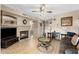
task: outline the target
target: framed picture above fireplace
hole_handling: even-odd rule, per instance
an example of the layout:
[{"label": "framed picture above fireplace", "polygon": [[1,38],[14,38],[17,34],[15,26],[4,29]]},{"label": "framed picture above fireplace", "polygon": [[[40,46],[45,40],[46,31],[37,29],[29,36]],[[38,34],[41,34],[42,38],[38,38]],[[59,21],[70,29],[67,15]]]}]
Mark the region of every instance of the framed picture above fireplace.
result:
[{"label": "framed picture above fireplace", "polygon": [[61,20],[61,26],[72,26],[73,24],[73,17],[71,16],[67,17],[62,17]]}]

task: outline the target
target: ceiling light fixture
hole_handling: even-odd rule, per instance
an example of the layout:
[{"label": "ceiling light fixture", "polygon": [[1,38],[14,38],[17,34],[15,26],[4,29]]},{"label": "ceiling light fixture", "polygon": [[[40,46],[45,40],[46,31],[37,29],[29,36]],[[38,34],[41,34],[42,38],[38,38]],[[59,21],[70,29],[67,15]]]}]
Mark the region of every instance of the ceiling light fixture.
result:
[{"label": "ceiling light fixture", "polygon": [[44,4],[43,3],[40,7],[40,12],[44,12],[46,8],[46,5]]},{"label": "ceiling light fixture", "polygon": [[52,10],[47,10],[46,4],[41,4],[39,8],[39,10],[32,10],[32,12],[36,12],[47,13],[52,13]]}]

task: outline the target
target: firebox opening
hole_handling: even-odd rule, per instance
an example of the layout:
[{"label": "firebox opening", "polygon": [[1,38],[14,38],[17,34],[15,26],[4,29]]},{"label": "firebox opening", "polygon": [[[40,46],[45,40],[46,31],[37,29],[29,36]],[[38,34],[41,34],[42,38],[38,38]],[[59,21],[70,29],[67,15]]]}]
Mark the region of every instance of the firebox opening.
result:
[{"label": "firebox opening", "polygon": [[28,31],[20,31],[20,39],[23,39],[28,38]]}]

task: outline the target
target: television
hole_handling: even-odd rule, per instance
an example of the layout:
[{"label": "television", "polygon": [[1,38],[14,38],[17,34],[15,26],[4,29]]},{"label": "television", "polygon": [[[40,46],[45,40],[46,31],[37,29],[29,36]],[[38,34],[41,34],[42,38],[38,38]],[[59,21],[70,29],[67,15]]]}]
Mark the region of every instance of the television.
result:
[{"label": "television", "polygon": [[16,36],[16,28],[1,28],[1,39],[8,38],[9,37]]}]

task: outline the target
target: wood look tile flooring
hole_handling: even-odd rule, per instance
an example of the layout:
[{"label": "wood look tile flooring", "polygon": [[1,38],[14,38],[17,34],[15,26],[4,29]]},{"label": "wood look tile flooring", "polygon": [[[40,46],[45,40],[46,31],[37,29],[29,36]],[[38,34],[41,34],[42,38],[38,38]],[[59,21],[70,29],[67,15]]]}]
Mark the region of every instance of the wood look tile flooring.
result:
[{"label": "wood look tile flooring", "polygon": [[[30,39],[24,39],[12,45],[5,49],[1,49],[1,53],[4,54],[46,54],[40,51],[39,50],[37,47],[38,43],[38,40],[34,38],[32,39],[28,38]],[[51,44],[52,44],[52,49],[51,53],[54,54],[58,54],[59,53],[60,41],[56,40],[53,40]]]}]

